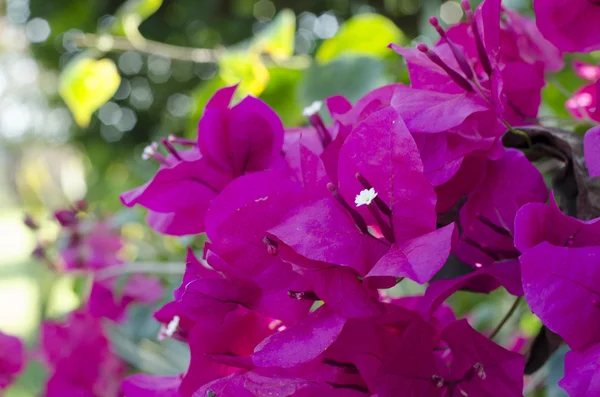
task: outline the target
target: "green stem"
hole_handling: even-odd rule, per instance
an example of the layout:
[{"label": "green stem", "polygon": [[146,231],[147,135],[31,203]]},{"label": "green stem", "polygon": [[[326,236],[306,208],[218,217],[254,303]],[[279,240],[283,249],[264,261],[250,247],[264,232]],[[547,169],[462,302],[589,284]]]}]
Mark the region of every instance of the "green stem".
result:
[{"label": "green stem", "polygon": [[509,310],[504,317],[496,327],[489,337],[490,340],[493,340],[494,338],[501,330],[506,323],[515,312],[522,298],[523,297],[519,296],[515,300],[513,304]]}]

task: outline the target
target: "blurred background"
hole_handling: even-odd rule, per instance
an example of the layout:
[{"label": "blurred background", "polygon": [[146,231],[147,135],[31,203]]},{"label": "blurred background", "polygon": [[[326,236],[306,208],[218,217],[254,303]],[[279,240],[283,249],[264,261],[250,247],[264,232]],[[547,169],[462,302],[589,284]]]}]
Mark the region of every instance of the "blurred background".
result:
[{"label": "blurred background", "polygon": [[[57,275],[42,262],[30,258],[37,245],[60,240],[60,229],[51,219],[52,212],[85,198],[89,203],[89,213],[98,219],[110,219],[127,243],[123,255],[129,261],[158,261],[182,263],[186,244],[199,245],[199,240],[160,237],[145,226],[143,210],[135,209],[123,210],[118,194],[143,183],[155,173],[158,164],[140,158],[146,144],[172,134],[194,139],[198,119],[207,100],[218,88],[240,82],[239,92],[261,97],[277,111],[286,126],[303,125],[302,108],[329,95],[342,94],[354,101],[369,90],[388,83],[408,80],[402,60],[385,47],[391,42],[409,45],[414,41],[433,43],[436,39],[426,19],[435,14],[447,25],[457,23],[463,16],[459,1],[452,0],[107,0],[0,0],[0,330],[25,338],[34,356],[41,318],[58,317],[80,305],[82,282],[76,275]],[[152,308],[142,308],[132,313],[129,321],[111,334],[118,351],[135,368],[157,373],[185,370],[185,349],[175,344],[159,347],[153,341],[159,326],[151,321]],[[34,362],[6,396],[34,396],[40,393],[45,375],[43,368]],[[478,322],[491,324],[510,304],[502,294],[493,294],[474,312]],[[544,92],[549,113],[564,114],[565,93],[551,86]],[[517,319],[524,333],[535,334],[539,326],[534,317],[524,314]],[[506,6],[530,13],[530,0],[503,1]],[[35,234],[22,223],[26,214],[32,215],[40,227]],[[456,304],[462,313],[480,302],[467,299]],[[163,280],[166,286],[175,286],[181,277],[164,273]],[[560,89],[570,88],[568,78]]]}]

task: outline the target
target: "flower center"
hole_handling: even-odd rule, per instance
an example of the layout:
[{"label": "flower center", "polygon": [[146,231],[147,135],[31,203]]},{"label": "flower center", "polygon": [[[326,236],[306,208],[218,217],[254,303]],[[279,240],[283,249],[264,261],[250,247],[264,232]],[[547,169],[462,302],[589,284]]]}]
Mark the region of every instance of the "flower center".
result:
[{"label": "flower center", "polygon": [[377,194],[374,188],[369,188],[371,189],[365,189],[360,192],[356,197],[355,199],[355,203],[357,207],[364,205],[369,205],[377,196]]}]

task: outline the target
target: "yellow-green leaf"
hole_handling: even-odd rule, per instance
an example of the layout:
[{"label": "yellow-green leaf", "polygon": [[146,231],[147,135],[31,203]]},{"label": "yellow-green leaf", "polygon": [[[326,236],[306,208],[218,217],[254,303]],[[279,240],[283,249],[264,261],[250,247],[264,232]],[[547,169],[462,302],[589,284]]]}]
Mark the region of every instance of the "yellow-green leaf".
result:
[{"label": "yellow-green leaf", "polygon": [[288,9],[280,11],[269,25],[257,35],[253,39],[250,47],[250,51],[254,51],[260,53],[267,54],[275,58],[284,59],[293,55],[294,51],[294,40],[296,25],[296,18],[294,12]]},{"label": "yellow-green leaf", "polygon": [[87,127],[91,119],[91,115],[112,97],[117,90],[120,84],[120,76],[114,62],[108,59],[77,58],[70,63],[61,74],[59,84],[59,93],[71,111],[77,124],[83,127]]},{"label": "yellow-green leaf", "polygon": [[390,51],[387,47],[391,42],[402,44],[406,39],[403,33],[392,21],[385,17],[377,14],[359,14],[350,19],[342,25],[337,34],[333,37],[324,41],[318,50],[316,56],[317,62],[327,62],[343,54],[363,55],[367,56],[382,57],[390,53]]},{"label": "yellow-green leaf", "polygon": [[256,96],[260,95],[266,87],[269,80],[269,72],[258,54],[254,53],[240,52],[232,52],[224,55],[219,61],[219,77],[228,85],[239,84],[236,94],[242,96],[250,94]]},{"label": "yellow-green leaf", "polygon": [[120,6],[115,15],[116,20],[112,28],[112,32],[117,35],[135,36],[139,35],[138,27],[145,20],[158,11],[164,0],[128,0]]}]

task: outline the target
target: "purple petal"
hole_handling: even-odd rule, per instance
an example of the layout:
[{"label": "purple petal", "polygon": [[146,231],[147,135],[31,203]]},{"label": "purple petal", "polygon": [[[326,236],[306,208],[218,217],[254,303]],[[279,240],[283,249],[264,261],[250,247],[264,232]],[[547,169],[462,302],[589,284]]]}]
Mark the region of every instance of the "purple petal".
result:
[{"label": "purple petal", "polygon": [[136,374],[128,377],[122,382],[122,392],[128,397],[180,397],[178,390],[182,378],[178,376],[154,376],[143,374]]},{"label": "purple petal", "polygon": [[375,265],[367,275],[366,277],[393,277],[397,278],[404,277],[408,278],[418,283],[423,284],[427,282],[439,271],[446,261],[449,255],[456,236],[456,228],[453,223],[442,228],[412,239],[393,244],[391,248]]},{"label": "purple petal", "polygon": [[346,323],[346,319],[338,315],[325,304],[311,314],[290,327],[271,336],[259,344],[252,355],[253,362],[260,367],[271,367],[290,368],[313,360],[322,353],[337,339]]},{"label": "purple petal", "polygon": [[[364,188],[356,179],[356,174],[360,173],[374,188],[378,195],[391,209],[394,234],[396,241],[406,240],[431,231],[435,229],[436,222],[435,205],[436,197],[432,186],[425,176],[420,155],[414,140],[394,109],[388,107],[370,115],[353,130],[341,149],[339,159],[339,177],[340,189],[347,201],[352,203],[354,199]],[[358,208],[366,219],[372,219],[372,215],[366,209]]]},{"label": "purple petal", "polygon": [[581,348],[591,343],[600,341],[600,335],[597,331],[600,326],[600,271],[598,267],[598,258],[600,258],[600,247],[573,248],[561,247],[554,247],[545,241],[524,253],[521,257],[523,287],[527,301],[533,311],[542,321],[549,328],[563,338],[568,345],[574,349]]},{"label": "purple petal", "polygon": [[568,393],[570,397],[583,397],[599,395],[600,391],[600,367],[600,344],[595,344],[582,351],[569,351],[565,356],[565,377],[559,381],[559,385]]}]

